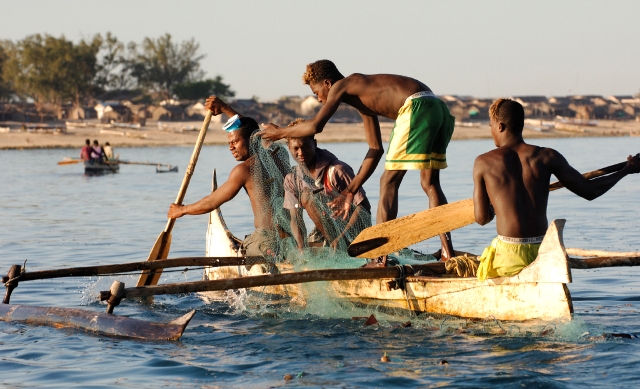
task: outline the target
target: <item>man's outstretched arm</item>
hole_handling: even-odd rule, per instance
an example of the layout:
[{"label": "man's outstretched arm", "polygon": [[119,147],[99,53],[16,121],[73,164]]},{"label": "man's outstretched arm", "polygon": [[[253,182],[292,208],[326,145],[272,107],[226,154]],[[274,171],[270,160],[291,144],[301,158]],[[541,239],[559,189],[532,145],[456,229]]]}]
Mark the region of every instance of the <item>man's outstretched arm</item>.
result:
[{"label": "man's outstretched arm", "polygon": [[551,168],[552,166],[552,172],[565,187],[577,195],[590,201],[601,196],[618,183],[623,178],[629,174],[634,174],[640,172],[640,153],[633,156],[628,156],[627,161],[627,165],[622,169],[609,175],[590,180],[583,177],[579,172],[569,165],[565,158],[557,151],[553,150]]},{"label": "man's outstretched arm", "polygon": [[257,134],[268,140],[275,141],[284,138],[294,137],[295,138],[310,136],[322,132],[326,124],[339,107],[345,92],[344,87],[340,81],[331,88],[327,97],[327,101],[322,107],[314,119],[299,123],[291,127],[280,127],[272,123],[266,124],[262,124],[263,129]]},{"label": "man's outstretched arm", "polygon": [[186,205],[171,204],[170,208],[167,214],[168,218],[179,218],[185,215],[198,215],[211,212],[235,197],[244,184],[243,175],[241,169],[243,168],[239,165],[234,168],[230,174],[229,179],[211,194],[192,204]]}]

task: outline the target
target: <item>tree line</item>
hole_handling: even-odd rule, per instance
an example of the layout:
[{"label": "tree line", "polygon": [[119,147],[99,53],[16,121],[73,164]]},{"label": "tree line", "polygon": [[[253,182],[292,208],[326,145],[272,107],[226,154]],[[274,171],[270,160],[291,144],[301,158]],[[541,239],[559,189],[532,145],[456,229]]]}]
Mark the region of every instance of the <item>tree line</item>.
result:
[{"label": "tree line", "polygon": [[168,33],[156,39],[147,37],[140,43],[130,42],[126,44],[108,32],[105,37],[97,33],[93,38],[75,43],[62,36],[58,38],[50,35],[32,35],[18,41],[0,40],[0,101],[33,100],[38,108],[48,104],[59,107],[63,104],[84,105],[91,103],[99,96],[111,91],[122,91],[143,96],[148,102],[174,98],[192,100],[201,99],[213,94],[229,98],[235,94],[219,75],[212,78],[205,78],[205,72],[200,69],[200,62],[205,56],[199,53],[199,44],[193,39],[176,43]]}]

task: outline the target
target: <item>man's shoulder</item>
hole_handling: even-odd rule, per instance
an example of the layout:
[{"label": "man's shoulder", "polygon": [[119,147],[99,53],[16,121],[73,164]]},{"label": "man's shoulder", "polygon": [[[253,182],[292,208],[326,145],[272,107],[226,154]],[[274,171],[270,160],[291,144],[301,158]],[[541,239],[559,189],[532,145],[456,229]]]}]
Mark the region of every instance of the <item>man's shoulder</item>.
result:
[{"label": "man's shoulder", "polygon": [[231,170],[230,177],[234,177],[239,178],[239,177],[248,178],[251,174],[251,169],[252,163],[251,159],[239,163],[238,165],[237,165]]},{"label": "man's shoulder", "polygon": [[501,148],[497,148],[492,150],[491,150],[482,154],[478,155],[475,160],[474,164],[485,164],[490,163],[503,155],[504,155],[504,150],[499,149]]}]

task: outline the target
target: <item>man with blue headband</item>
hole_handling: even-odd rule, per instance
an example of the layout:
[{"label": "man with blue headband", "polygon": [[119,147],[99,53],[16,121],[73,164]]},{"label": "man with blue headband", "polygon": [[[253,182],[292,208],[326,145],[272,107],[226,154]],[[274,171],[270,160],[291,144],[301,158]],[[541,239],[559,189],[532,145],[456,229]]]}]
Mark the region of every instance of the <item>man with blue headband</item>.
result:
[{"label": "man with blue headband", "polygon": [[[186,205],[171,204],[168,214],[168,218],[177,218],[187,215],[197,215],[209,213],[235,197],[241,189],[245,190],[249,197],[254,215],[254,225],[256,230],[245,238],[243,245],[246,256],[274,256],[278,254],[277,228],[274,224],[274,219],[270,208],[263,205],[268,201],[269,194],[253,175],[256,163],[256,159],[251,150],[251,137],[259,128],[257,122],[252,118],[240,116],[231,111],[225,111],[231,117],[223,128],[227,133],[229,149],[235,159],[241,162],[231,170],[228,180],[209,195],[194,203]],[[223,113],[213,100],[208,99],[205,107],[216,115]]]}]

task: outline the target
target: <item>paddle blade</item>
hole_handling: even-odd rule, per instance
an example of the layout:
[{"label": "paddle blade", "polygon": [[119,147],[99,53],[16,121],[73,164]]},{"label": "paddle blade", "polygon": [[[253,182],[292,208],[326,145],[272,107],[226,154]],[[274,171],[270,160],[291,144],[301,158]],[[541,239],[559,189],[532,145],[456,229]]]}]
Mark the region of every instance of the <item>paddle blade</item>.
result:
[{"label": "paddle blade", "polygon": [[467,199],[416,213],[370,227],[362,231],[351,244],[348,249],[349,255],[361,258],[373,258],[388,254],[440,234],[466,226],[475,222],[473,203],[472,199]]},{"label": "paddle blade", "polygon": [[389,239],[385,237],[375,238],[362,241],[357,243],[353,243],[348,247],[347,251],[350,257],[357,257],[361,254],[366,253],[370,251],[380,247],[387,243],[388,243]]},{"label": "paddle blade", "polygon": [[83,160],[62,160],[64,161],[60,161],[56,164],[61,165],[75,164],[83,162]]},{"label": "paddle blade", "polygon": [[[156,241],[151,251],[147,260],[150,261],[160,260],[168,258],[168,254],[170,250],[171,240],[172,236],[170,232],[169,233],[162,231]],[[144,286],[156,285],[158,282],[162,273],[161,269],[150,271],[146,270],[142,272],[136,285],[137,287]]]}]

